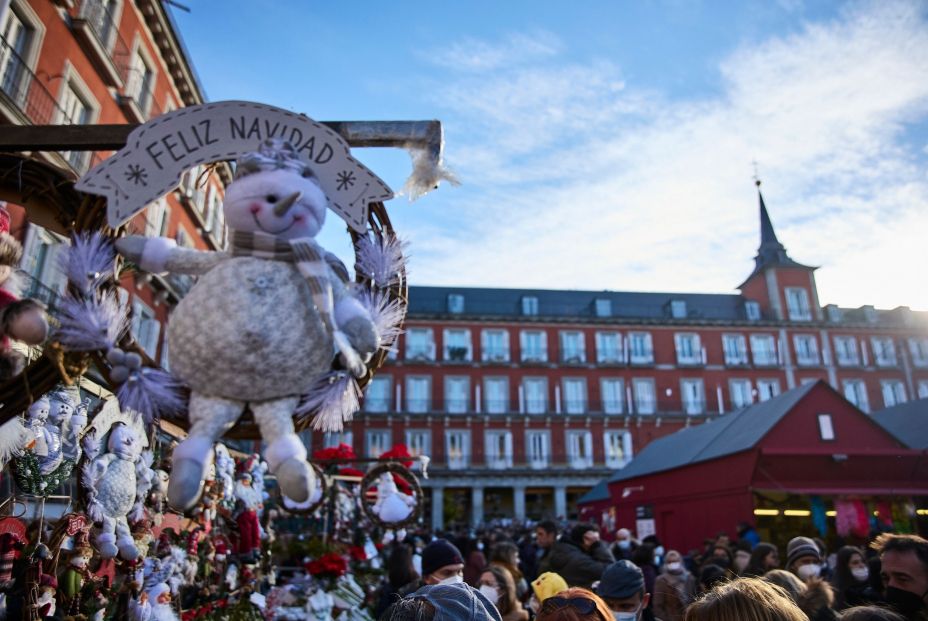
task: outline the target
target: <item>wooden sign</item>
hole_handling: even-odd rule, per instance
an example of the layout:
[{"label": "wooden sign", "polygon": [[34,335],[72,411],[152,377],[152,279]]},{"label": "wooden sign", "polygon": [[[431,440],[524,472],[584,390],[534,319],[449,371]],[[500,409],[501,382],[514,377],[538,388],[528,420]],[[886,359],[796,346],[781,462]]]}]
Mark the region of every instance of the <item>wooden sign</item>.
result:
[{"label": "wooden sign", "polygon": [[370,170],[351,156],[348,144],[332,130],[306,116],[263,104],[238,101],[227,101],[188,107],[168,113],[138,127],[130,133],[126,146],[83,176],[75,188],[86,193],[106,196],[108,200],[108,224],[115,228],[125,223],[149,204],[178,186],[185,171],[199,164],[232,160],[258,149],[260,143],[271,137],[287,140],[311,166],[333,210],[358,232],[366,231],[369,202],[392,199],[393,191]]}]

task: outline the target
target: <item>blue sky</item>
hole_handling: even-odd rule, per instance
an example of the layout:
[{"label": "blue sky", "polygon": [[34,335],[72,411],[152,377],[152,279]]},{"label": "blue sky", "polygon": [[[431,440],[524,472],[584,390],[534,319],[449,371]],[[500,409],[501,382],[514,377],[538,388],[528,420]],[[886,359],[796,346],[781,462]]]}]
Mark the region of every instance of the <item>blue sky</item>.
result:
[{"label": "blue sky", "polygon": [[[822,303],[928,309],[928,175],[928,4],[921,2],[683,2],[449,2],[333,3],[188,0],[192,13],[173,11],[209,99],[254,100],[301,112],[319,120],[376,120],[441,119],[445,128],[447,165],[462,179],[459,188],[446,185],[413,203],[400,196],[387,205],[396,228],[411,244],[410,279],[416,284],[730,293],[750,271],[759,236],[752,162],[757,160],[765,198],[780,239],[796,261],[821,266],[816,276]],[[398,192],[411,169],[407,154],[366,148],[355,153]],[[322,242],[347,257],[350,252],[341,222],[331,213]]]}]

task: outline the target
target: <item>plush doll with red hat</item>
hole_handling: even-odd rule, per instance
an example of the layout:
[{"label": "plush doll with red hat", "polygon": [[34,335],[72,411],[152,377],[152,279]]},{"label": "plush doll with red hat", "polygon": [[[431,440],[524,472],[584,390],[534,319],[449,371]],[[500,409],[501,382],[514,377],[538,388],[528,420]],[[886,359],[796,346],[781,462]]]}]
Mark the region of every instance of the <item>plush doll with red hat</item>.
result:
[{"label": "plush doll with red hat", "polygon": [[30,345],[38,345],[44,341],[48,333],[48,327],[44,307],[41,303],[31,299],[20,299],[15,291],[13,275],[22,257],[23,250],[21,244],[10,233],[10,214],[4,209],[0,208],[0,380],[4,380],[19,374],[25,366],[25,357],[12,349],[10,340],[14,339]]}]

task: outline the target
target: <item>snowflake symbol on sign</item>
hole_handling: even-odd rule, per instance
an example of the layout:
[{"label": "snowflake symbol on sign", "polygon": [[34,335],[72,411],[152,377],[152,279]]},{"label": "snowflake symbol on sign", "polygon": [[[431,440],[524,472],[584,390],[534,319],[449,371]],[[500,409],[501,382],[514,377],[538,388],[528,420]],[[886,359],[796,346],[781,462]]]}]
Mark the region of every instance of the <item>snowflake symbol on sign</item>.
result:
[{"label": "snowflake symbol on sign", "polygon": [[343,171],[337,174],[337,190],[341,191],[346,189],[354,185],[355,181],[354,171]]},{"label": "snowflake symbol on sign", "polygon": [[147,173],[142,166],[134,164],[128,165],[128,170],[124,173],[127,180],[131,181],[136,185],[147,186]]}]

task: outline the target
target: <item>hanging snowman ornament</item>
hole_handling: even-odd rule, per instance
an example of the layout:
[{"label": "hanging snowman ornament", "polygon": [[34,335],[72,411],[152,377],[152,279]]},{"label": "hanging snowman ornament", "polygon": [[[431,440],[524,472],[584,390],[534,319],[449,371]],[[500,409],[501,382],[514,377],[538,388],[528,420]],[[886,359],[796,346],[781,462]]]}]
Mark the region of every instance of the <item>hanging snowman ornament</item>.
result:
[{"label": "hanging snowman ornament", "polygon": [[345,267],[314,240],[325,220],[328,200],[311,167],[289,143],[273,138],[238,160],[235,180],[227,188],[224,201],[224,217],[230,229],[230,248],[226,253],[177,247],[172,239],[131,236],[117,240],[117,251],[147,271],[199,275],[198,281],[173,312],[168,330],[172,372],[190,386],[189,435],[175,450],[168,494],[170,504],[181,511],[191,508],[199,498],[216,441],[235,424],[246,408],[251,410],[267,446],[265,457],[284,494],[297,502],[305,501],[311,492],[314,473],[306,462],[306,448],[295,432],[292,418],[301,399],[330,368],[335,353],[356,377],[366,373],[365,358],[379,347],[379,337],[369,311],[356,299],[339,274]]},{"label": "hanging snowman ornament", "polygon": [[384,523],[393,524],[406,520],[416,507],[416,501],[413,496],[400,492],[391,472],[386,472],[380,475],[377,490],[377,500],[372,508]]}]

